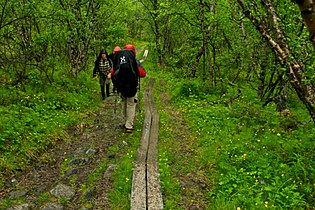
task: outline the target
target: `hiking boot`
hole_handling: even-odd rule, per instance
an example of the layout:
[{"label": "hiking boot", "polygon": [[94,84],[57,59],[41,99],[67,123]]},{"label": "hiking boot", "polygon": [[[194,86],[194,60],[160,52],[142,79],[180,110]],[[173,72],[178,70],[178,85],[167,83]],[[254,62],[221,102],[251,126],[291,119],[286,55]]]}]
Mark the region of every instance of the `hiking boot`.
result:
[{"label": "hiking boot", "polygon": [[134,129],[127,129],[126,127],[125,132],[128,133],[132,133]]},{"label": "hiking boot", "polygon": [[126,128],[124,124],[125,130],[125,132],[128,133],[132,133],[133,129],[134,130],[133,126],[132,128]]}]

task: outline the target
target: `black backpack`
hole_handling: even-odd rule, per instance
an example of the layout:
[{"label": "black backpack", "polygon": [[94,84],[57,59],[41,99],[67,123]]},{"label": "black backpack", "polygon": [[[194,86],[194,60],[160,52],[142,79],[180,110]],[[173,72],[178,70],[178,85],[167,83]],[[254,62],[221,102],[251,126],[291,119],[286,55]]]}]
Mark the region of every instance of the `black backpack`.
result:
[{"label": "black backpack", "polygon": [[112,79],[114,85],[121,94],[122,96],[127,97],[134,97],[137,91],[138,83],[139,76],[137,63],[133,51],[129,50],[121,50],[117,52],[116,52],[113,58],[114,75]]}]

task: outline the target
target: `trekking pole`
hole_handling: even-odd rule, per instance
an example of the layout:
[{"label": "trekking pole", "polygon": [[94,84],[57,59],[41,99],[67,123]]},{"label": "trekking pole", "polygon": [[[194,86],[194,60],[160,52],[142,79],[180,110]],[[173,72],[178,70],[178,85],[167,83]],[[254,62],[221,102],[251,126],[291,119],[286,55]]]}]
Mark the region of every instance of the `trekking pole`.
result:
[{"label": "trekking pole", "polygon": [[138,101],[139,113],[141,113],[141,109],[140,98],[140,77],[138,77],[139,82],[138,83],[139,85],[138,90],[139,92],[138,97]]},{"label": "trekking pole", "polygon": [[[140,98],[140,77],[138,77],[138,83],[139,85],[138,90],[139,92],[138,97],[138,101],[139,113],[141,113]],[[146,58],[148,54],[148,50],[145,50],[143,57],[139,62],[141,63],[144,62],[144,61]]]},{"label": "trekking pole", "polygon": [[115,97],[115,101],[114,104],[115,102],[114,112],[116,115],[117,106],[117,102],[118,98],[117,100],[119,94],[117,93]]}]

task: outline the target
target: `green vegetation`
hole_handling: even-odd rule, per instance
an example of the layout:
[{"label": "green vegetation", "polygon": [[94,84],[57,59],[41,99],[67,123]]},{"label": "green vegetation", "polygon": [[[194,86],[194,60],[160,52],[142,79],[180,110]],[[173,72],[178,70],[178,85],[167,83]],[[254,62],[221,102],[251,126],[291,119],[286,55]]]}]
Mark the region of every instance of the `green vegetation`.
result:
[{"label": "green vegetation", "polygon": [[[129,145],[123,149],[119,149],[119,154],[121,154],[120,159],[118,166],[115,170],[114,174],[112,176],[114,179],[114,189],[110,193],[109,198],[111,201],[111,205],[112,209],[130,209],[130,196],[132,184],[133,167],[133,163],[137,153],[137,151],[140,145],[140,141],[142,133],[141,134],[143,124],[142,124],[144,117],[144,112],[140,112],[142,113],[138,115],[136,124],[135,125],[135,130],[138,131],[133,133],[132,135],[128,134],[124,135],[121,140],[126,142]],[[111,148],[115,151],[118,151],[118,144],[116,147]]]},{"label": "green vegetation", "polygon": [[[182,176],[196,171],[200,174],[204,174],[209,180],[208,184],[211,190],[204,194],[204,199],[209,201],[204,207],[211,209],[261,209],[267,207],[274,209],[306,209],[314,206],[314,165],[315,131],[314,126],[307,112],[303,109],[303,105],[299,103],[289,104],[295,108],[291,116],[282,116],[275,112],[275,106],[271,104],[262,109],[262,103],[255,98],[250,88],[244,86],[243,95],[233,103],[232,109],[228,108],[225,103],[229,98],[229,91],[223,95],[218,92],[209,90],[201,84],[197,85],[175,79],[170,73],[160,72],[158,76],[166,87],[159,87],[160,91],[172,90],[173,96],[170,102],[172,107],[177,107],[178,113],[184,116],[186,127],[179,127],[170,116],[170,111],[160,104],[161,117],[160,138],[160,165],[162,184],[166,199],[166,209],[177,209],[180,201],[184,195],[185,188],[180,182]],[[178,138],[178,129],[185,129],[180,132],[184,135],[187,128],[191,133],[183,138]],[[186,144],[185,148],[179,146],[181,141]],[[180,165],[185,163],[185,167]]]},{"label": "green vegetation", "polygon": [[[310,209],[315,207],[314,148],[315,123],[314,51],[307,28],[304,23],[298,5],[307,1],[269,0],[244,0],[228,1],[224,0],[150,1],[89,0],[85,1],[51,1],[47,0],[17,1],[0,1],[1,8],[0,33],[0,188],[4,188],[4,180],[32,164],[38,157],[47,158],[45,152],[61,141],[69,141],[67,129],[82,120],[86,120],[87,113],[98,108],[101,102],[99,95],[99,84],[90,79],[95,57],[103,47],[110,53],[114,46],[132,43],[136,45],[138,57],[148,47],[149,55],[144,65],[148,71],[148,76],[157,77],[155,97],[160,110],[159,161],[165,209],[260,209],[264,208],[279,209]],[[139,143],[140,131],[130,136],[123,136],[129,147],[121,148],[118,143],[112,146],[109,152],[119,153],[118,167],[113,176],[114,188],[109,196],[113,209],[128,209],[132,175],[132,165]],[[84,193],[99,180],[110,163],[102,159],[98,167],[81,189]],[[51,198],[46,192],[37,199],[40,204]],[[136,128],[141,131],[143,116],[142,112],[138,117]],[[315,15],[313,11],[304,17],[312,19]],[[62,171],[67,169],[66,160],[62,166]],[[11,206],[11,200],[5,200],[6,206]]]},{"label": "green vegetation", "polygon": [[17,88],[1,86],[2,93],[7,97],[3,98],[0,114],[1,117],[0,122],[0,147],[1,151],[0,158],[0,167],[1,171],[8,172],[23,168],[27,164],[36,158],[49,147],[54,145],[59,140],[67,140],[67,136],[65,130],[71,125],[75,124],[80,117],[82,113],[86,112],[97,107],[100,101],[96,95],[97,83],[87,80],[87,74],[83,73],[75,80],[64,78],[58,78],[54,87],[48,87],[44,91],[31,85],[25,88],[24,92]]}]

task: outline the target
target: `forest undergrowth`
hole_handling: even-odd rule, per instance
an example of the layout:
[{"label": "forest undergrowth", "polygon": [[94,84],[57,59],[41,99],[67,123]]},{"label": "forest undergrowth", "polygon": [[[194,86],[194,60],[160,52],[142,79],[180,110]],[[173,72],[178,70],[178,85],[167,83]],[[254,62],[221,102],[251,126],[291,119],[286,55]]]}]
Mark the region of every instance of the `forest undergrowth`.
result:
[{"label": "forest undergrowth", "polygon": [[[169,108],[165,105],[165,96],[160,102],[161,127],[160,134],[160,161],[162,185],[165,195],[166,209],[182,209],[180,204],[186,196],[189,200],[189,208],[194,207],[205,209],[315,209],[315,179],[314,174],[315,156],[315,128],[307,112],[295,95],[290,95],[290,102],[289,107],[292,113],[290,116],[283,116],[276,112],[274,104],[270,104],[264,108],[251,89],[244,86],[242,96],[234,101],[230,110],[225,103],[237,92],[233,88],[216,91],[200,82],[176,79],[165,71],[158,76],[164,84],[159,86],[159,92],[168,91],[170,95],[168,100]],[[195,194],[187,194],[187,188],[191,187],[190,183],[194,183],[194,187],[198,189]],[[183,120],[177,121],[175,115],[182,116]]]},{"label": "forest undergrowth", "polygon": [[33,161],[37,159],[39,155],[54,145],[61,139],[67,139],[66,129],[77,123],[81,115],[96,108],[99,104],[100,100],[93,100],[96,96],[98,87],[96,82],[85,79],[89,76],[83,71],[76,79],[65,76],[56,76],[56,80],[53,86],[41,84],[40,75],[34,74],[31,83],[23,87],[17,86],[8,87],[4,82],[0,88],[1,94],[5,97],[1,97],[0,115],[0,169],[1,173],[0,178],[1,188],[4,183],[5,176],[22,170]]},{"label": "forest undergrowth", "polygon": [[[85,1],[79,4],[73,4],[69,1],[3,1],[1,11],[0,86],[0,204],[4,202],[6,208],[16,203],[5,195],[18,189],[16,175],[24,173],[36,165],[40,159],[50,160],[50,150],[77,140],[70,137],[69,130],[79,128],[78,136],[94,136],[95,146],[118,155],[114,159],[91,168],[95,173],[86,170],[86,175],[92,177],[90,181],[77,188],[80,193],[97,185],[102,192],[106,187],[106,196],[94,205],[104,202],[113,209],[130,209],[130,195],[133,163],[139,143],[144,113],[137,113],[136,132],[131,136],[123,135],[118,128],[112,134],[115,138],[105,135],[94,135],[96,127],[101,129],[114,123],[112,116],[107,116],[117,104],[101,101],[98,81],[91,78],[96,56],[105,47],[109,55],[115,47],[133,43],[137,49],[136,55],[141,59],[144,49],[149,49],[149,54],[144,64],[149,76],[157,78],[154,92],[160,116],[159,133],[159,163],[164,205],[165,209],[308,209],[315,209],[315,159],[314,60],[314,42],[310,38],[314,32],[315,11],[305,13],[304,9],[315,5],[306,1],[262,1],[248,0],[226,1],[116,1]],[[109,185],[100,181],[109,164],[118,165]],[[97,144],[100,138],[115,145],[106,146]],[[68,207],[74,203],[60,199],[56,201]],[[50,199],[41,199],[40,208]],[[275,110],[290,110],[285,114],[280,114]],[[120,142],[126,142],[128,146],[120,147]],[[83,127],[85,119],[90,127]],[[87,207],[95,207],[88,200]],[[145,78],[141,87],[144,91]],[[74,177],[70,182],[77,183]],[[18,184],[24,183],[22,177]],[[81,140],[78,145],[85,145]],[[46,192],[44,198],[50,194]]]},{"label": "forest undergrowth", "polygon": [[[154,92],[160,116],[159,145],[159,163],[164,205],[165,209],[314,209],[315,203],[315,190],[314,163],[315,147],[314,142],[315,128],[307,112],[295,95],[289,95],[291,116],[282,116],[276,112],[274,104],[270,104],[264,108],[251,88],[243,87],[242,95],[233,102],[231,110],[225,103],[238,91],[232,88],[214,89],[197,80],[178,79],[168,70],[153,71],[154,66],[147,62],[148,76],[157,78]],[[87,80],[88,74],[83,73],[75,80],[63,78],[52,90],[48,88],[44,94],[40,90],[28,89],[24,91],[2,88],[1,92],[7,96],[1,100],[1,149],[0,168],[2,172],[1,182],[3,186],[7,174],[22,170],[48,148],[53,146],[59,139],[68,140],[65,131],[68,126],[76,124],[79,116],[99,106],[100,101],[95,100],[98,96],[98,83]],[[133,162],[139,143],[135,138],[139,134],[128,140],[131,144],[128,151],[120,157],[119,166],[113,177],[113,188],[108,196],[113,208],[128,209],[129,205]],[[143,113],[138,115],[137,131],[141,131]]]}]

